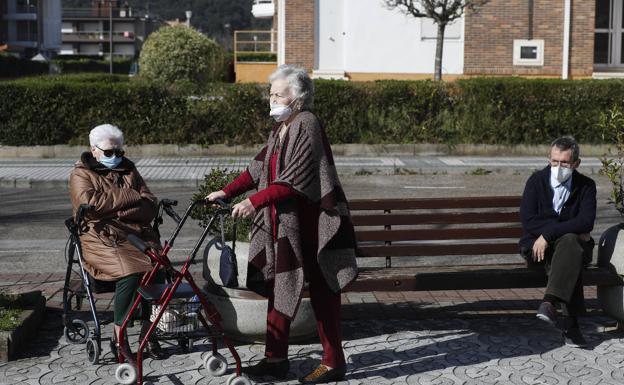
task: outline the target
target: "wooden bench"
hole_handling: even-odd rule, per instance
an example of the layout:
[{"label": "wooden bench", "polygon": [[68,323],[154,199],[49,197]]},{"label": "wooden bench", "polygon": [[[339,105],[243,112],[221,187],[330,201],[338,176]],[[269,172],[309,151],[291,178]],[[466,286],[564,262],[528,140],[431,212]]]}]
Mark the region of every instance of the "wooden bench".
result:
[{"label": "wooden bench", "polygon": [[[526,263],[519,254],[518,241],[522,233],[519,214],[520,196],[492,196],[486,197],[433,198],[417,199],[358,199],[349,201],[359,247],[358,258],[360,274],[357,280],[348,286],[346,291],[364,292],[379,291],[461,290],[545,287],[547,279],[543,269],[527,268]],[[623,285],[621,277],[608,269],[590,265],[583,272],[583,283],[587,286]]]}]

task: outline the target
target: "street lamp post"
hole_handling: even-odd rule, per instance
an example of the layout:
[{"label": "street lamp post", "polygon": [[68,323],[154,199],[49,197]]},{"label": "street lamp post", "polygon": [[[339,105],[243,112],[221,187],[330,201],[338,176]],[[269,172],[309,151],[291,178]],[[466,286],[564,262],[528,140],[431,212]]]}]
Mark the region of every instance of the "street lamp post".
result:
[{"label": "street lamp post", "polygon": [[109,3],[109,72],[112,76],[113,72],[113,19],[112,15],[113,15],[112,9],[113,5],[113,0],[110,0]]},{"label": "street lamp post", "polygon": [[186,18],[186,24],[189,28],[191,26],[190,21],[190,20],[192,16],[192,12],[191,10],[187,10],[186,12],[185,10]]}]

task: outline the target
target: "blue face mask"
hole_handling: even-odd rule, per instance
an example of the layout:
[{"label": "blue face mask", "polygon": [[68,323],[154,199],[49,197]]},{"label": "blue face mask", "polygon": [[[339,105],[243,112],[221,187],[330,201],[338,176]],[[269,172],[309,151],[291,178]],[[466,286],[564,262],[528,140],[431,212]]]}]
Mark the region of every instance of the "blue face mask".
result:
[{"label": "blue face mask", "polygon": [[99,163],[110,169],[116,168],[121,162],[122,161],[122,157],[118,157],[114,155],[111,157],[106,157],[103,153],[99,160]]}]

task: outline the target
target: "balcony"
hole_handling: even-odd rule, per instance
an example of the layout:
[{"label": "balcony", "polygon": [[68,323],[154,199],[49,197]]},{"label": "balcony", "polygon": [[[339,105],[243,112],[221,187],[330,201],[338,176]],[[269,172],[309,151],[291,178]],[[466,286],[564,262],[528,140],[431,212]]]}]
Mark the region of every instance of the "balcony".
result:
[{"label": "balcony", "polygon": [[[78,20],[87,19],[85,20],[94,19],[98,20],[107,19],[111,16],[110,13],[111,10],[107,7],[95,8],[64,8],[62,14],[62,19],[80,19]],[[115,19],[126,19],[132,17],[132,8],[112,8],[112,17]]]},{"label": "balcony", "polygon": [[252,8],[252,13],[255,18],[266,18],[273,17],[275,13],[275,4],[273,0],[254,0]]},{"label": "balcony", "polygon": [[15,9],[3,15],[3,20],[37,20],[37,9],[36,5],[28,4],[22,5],[17,5]]},{"label": "balcony", "polygon": [[[63,43],[85,43],[108,42],[110,38],[108,31],[83,31],[79,32],[62,32],[62,39]],[[126,42],[130,43],[135,41],[135,36],[134,32],[128,31],[124,31],[122,32],[113,32],[113,42]]]}]

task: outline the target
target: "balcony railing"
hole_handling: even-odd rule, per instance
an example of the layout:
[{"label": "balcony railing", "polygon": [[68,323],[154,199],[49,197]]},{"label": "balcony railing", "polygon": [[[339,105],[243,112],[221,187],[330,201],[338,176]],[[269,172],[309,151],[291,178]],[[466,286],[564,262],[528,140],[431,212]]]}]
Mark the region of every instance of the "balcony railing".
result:
[{"label": "balcony railing", "polygon": [[[105,42],[109,41],[110,37],[108,31],[83,31],[79,32],[62,32],[62,40],[65,42],[75,41],[88,42]],[[122,32],[112,32],[113,42],[132,42],[135,40],[135,36],[134,32],[128,31]]]},{"label": "balcony railing", "polygon": [[263,31],[254,30],[244,31],[234,31],[234,60],[235,72],[237,71],[236,67],[238,63],[245,62],[252,62],[277,63],[277,31],[273,30]]},{"label": "balcony railing", "polygon": [[[62,14],[62,18],[90,18],[101,19],[110,17],[110,9],[107,7],[96,8],[98,7],[93,7],[91,8],[64,8]],[[132,8],[112,8],[112,18],[128,18],[132,17],[133,13]]]}]

